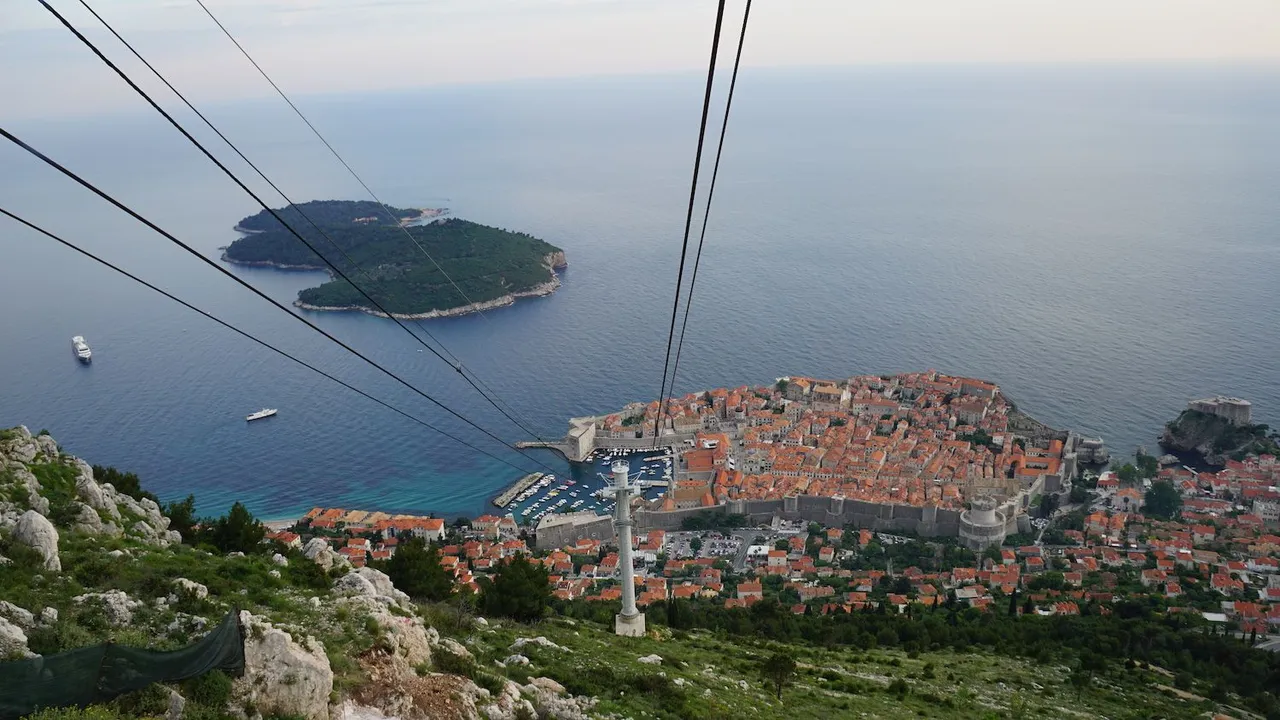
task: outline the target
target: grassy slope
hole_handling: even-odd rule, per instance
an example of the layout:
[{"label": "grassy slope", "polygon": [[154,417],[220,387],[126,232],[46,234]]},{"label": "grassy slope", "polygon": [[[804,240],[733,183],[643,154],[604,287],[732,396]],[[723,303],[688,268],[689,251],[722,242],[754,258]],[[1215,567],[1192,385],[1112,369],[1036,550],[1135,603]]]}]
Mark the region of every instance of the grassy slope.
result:
[{"label": "grassy slope", "polygon": [[[571,652],[528,645],[520,651],[532,660],[532,666],[500,670],[516,681],[539,676],[552,677],[573,692],[601,698],[594,711],[632,717],[683,718],[810,718],[861,717],[890,718],[1075,717],[1079,718],[1196,717],[1215,708],[1209,701],[1183,700],[1155,687],[1170,680],[1150,670],[1117,671],[1098,680],[1077,699],[1076,689],[1067,685],[1068,667],[1036,664],[988,654],[927,653],[913,659],[903,652],[878,650],[862,653],[850,650],[789,646],[801,668],[779,703],[756,669],[762,659],[783,646],[772,643],[743,644],[702,632],[635,639],[615,637],[609,629],[578,621],[550,620],[533,628],[503,623],[490,632],[469,633],[461,637],[477,655],[480,666],[490,667],[511,654],[510,645],[518,637],[545,636]],[[665,659],[661,667],[639,663],[636,659],[655,653]],[[909,690],[901,696],[887,689],[894,679],[904,679]],[[447,635],[450,624],[441,621],[437,626]]]}]

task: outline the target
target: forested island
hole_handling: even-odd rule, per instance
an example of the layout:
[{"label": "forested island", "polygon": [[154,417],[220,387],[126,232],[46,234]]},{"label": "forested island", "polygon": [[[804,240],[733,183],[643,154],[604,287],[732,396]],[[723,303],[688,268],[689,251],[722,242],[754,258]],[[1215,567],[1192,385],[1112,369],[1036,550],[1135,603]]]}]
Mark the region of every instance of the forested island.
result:
[{"label": "forested island", "polygon": [[[295,269],[329,270],[324,259],[338,267],[394,316],[406,318],[427,318],[457,315],[512,304],[517,298],[550,294],[560,285],[555,270],[566,265],[563,250],[528,234],[491,227],[455,218],[443,218],[424,224],[414,223],[444,213],[436,209],[383,208],[373,201],[314,201],[275,211],[322,255],[323,259],[301,242],[267,211],[242,219],[235,228],[246,235],[225,248],[223,261]],[[332,281],[300,291],[296,306],[314,310],[355,310],[382,315],[355,287],[331,272]]]}]

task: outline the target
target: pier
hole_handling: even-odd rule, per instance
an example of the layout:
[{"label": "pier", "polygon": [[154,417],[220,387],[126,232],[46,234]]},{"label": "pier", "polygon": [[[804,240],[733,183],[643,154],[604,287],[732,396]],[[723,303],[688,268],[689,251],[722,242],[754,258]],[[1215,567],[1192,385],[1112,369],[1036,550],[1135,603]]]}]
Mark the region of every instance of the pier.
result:
[{"label": "pier", "polygon": [[557,452],[568,460],[577,462],[582,460],[577,456],[577,449],[571,444],[567,442],[522,441],[518,441],[515,446],[519,449],[547,449]]},{"label": "pier", "polygon": [[538,482],[545,474],[536,472],[523,476],[512,485],[492,500],[493,504],[500,508],[504,508],[511,503],[514,498],[526,489]]}]

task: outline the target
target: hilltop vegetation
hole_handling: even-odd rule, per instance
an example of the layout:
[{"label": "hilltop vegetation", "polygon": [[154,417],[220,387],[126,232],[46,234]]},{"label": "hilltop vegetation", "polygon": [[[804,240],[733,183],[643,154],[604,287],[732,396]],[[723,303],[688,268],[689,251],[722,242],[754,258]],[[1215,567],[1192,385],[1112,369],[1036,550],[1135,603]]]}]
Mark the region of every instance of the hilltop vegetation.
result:
[{"label": "hilltop vegetation", "polygon": [[[239,227],[257,231],[234,242],[224,252],[225,261],[326,270],[325,259],[341,269],[389,311],[398,315],[421,315],[446,312],[473,303],[507,304],[517,295],[550,293],[556,280],[553,268],[565,264],[561,249],[532,236],[451,218],[402,229],[388,222],[374,203],[327,201],[303,204],[307,214],[325,233],[321,234],[294,211],[279,211],[291,227],[323,255],[323,260],[265,212],[240,221]],[[299,293],[299,303],[318,308],[355,308],[373,311],[375,307],[347,281],[338,278]],[[397,213],[418,214],[414,210],[392,209]],[[377,217],[375,221],[357,222],[356,218]]]},{"label": "hilltop vegetation", "polygon": [[[310,225],[307,219],[321,227],[337,226],[354,224],[358,218],[375,218],[375,224],[392,224],[387,214],[401,221],[419,217],[421,210],[413,208],[397,208],[388,206],[385,210],[381,205],[373,201],[310,201],[299,205],[275,209],[275,213],[281,217],[289,226],[299,230]],[[240,221],[237,225],[239,229],[250,232],[283,231],[284,227],[270,212],[263,210]]]}]

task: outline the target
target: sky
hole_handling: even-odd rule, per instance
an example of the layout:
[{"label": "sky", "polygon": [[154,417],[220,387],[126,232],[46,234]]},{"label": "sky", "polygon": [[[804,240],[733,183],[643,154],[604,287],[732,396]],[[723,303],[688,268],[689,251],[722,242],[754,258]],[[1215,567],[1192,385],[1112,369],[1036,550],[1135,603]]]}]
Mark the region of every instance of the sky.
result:
[{"label": "sky", "polygon": [[[298,94],[385,90],[538,78],[690,72],[705,68],[716,4],[713,0],[206,0],[206,4],[287,91]],[[756,0],[753,9],[743,67],[790,67],[917,63],[1071,63],[1131,61],[1197,61],[1280,64],[1280,0]],[[1,0],[0,17],[0,117],[48,118],[125,110],[138,100],[35,0]],[[271,91],[193,0],[87,0],[176,85],[198,102],[231,102],[266,97]],[[138,67],[77,0],[47,0],[131,73]],[[729,0],[722,60],[729,63],[742,11],[742,0]]]}]

